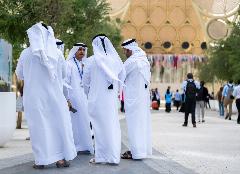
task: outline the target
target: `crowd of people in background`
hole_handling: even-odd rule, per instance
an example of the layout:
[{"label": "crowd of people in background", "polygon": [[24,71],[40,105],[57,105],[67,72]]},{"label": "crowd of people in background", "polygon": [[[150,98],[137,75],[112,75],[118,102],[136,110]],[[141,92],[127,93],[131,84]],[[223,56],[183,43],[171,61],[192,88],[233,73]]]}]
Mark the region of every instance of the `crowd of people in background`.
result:
[{"label": "crowd of people in background", "polygon": [[225,85],[221,86],[215,96],[214,92],[209,93],[209,89],[205,86],[205,82],[203,81],[198,82],[193,79],[193,76],[190,72],[187,76],[187,80],[184,81],[179,91],[178,88],[175,92],[171,91],[171,87],[168,86],[165,93],[162,98],[164,100],[161,104],[161,99],[160,94],[157,88],[151,89],[151,93],[152,109],[155,110],[159,110],[160,106],[165,107],[165,112],[168,113],[172,111],[172,106],[176,107],[176,111],[185,113],[185,120],[183,126],[187,126],[188,122],[188,115],[191,114],[192,116],[192,121],[193,127],[196,127],[196,122],[195,113],[197,116],[197,123],[205,123],[205,117],[206,109],[211,109],[210,100],[217,100],[218,104],[218,108],[219,116],[224,116],[226,119],[231,120],[232,116],[234,100],[236,101],[236,105],[238,112],[237,124],[240,124],[240,83],[240,79],[234,86],[233,80],[229,80]]}]

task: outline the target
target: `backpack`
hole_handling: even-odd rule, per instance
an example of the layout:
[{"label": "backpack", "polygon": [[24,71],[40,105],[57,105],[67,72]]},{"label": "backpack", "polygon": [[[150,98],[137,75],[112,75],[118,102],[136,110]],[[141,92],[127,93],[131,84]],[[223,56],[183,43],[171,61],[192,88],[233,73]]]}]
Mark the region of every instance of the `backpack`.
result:
[{"label": "backpack", "polygon": [[233,86],[227,85],[228,87],[227,94],[226,98],[229,99],[234,99],[233,94],[233,90],[234,90]]},{"label": "backpack", "polygon": [[202,87],[198,90],[197,94],[197,98],[195,98],[199,101],[203,101],[204,99],[203,93],[204,89],[204,87]]},{"label": "backpack", "polygon": [[197,89],[194,81],[187,81],[186,90],[185,94],[186,96],[186,100],[196,100]]}]

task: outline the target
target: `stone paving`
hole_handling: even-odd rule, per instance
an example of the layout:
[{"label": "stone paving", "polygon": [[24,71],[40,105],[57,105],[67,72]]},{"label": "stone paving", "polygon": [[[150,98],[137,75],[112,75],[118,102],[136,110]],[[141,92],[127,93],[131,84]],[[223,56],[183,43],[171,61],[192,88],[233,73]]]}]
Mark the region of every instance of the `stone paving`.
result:
[{"label": "stone paving", "polygon": [[[183,114],[175,111],[168,114],[161,110],[152,112],[153,142],[153,156],[148,159],[140,161],[122,160],[119,166],[101,165],[93,165],[88,163],[92,156],[81,155],[79,156],[71,162],[71,167],[66,169],[58,169],[53,165],[48,166],[47,169],[41,170],[42,171],[32,169],[33,161],[33,156],[31,152],[31,142],[24,139],[28,136],[28,130],[25,128],[20,130],[16,130],[12,141],[6,144],[5,148],[0,148],[0,174],[19,174],[44,173],[49,174],[62,173],[66,174],[80,173],[115,174],[170,174],[193,174],[197,173],[204,174],[240,174],[240,167],[239,163],[240,159],[240,125],[236,125],[236,116],[234,116],[232,122],[219,117],[215,111],[207,111],[206,116],[206,123],[198,124],[197,128],[193,128],[191,124],[186,128],[181,126],[183,122]],[[122,139],[122,151],[127,150],[126,146],[128,145],[125,119],[123,119],[123,115],[121,115]]]},{"label": "stone paving", "polygon": [[181,126],[183,122],[183,114],[175,112],[168,114],[161,112],[153,116],[153,145],[156,150],[162,153],[167,157],[185,167],[193,170],[198,173],[205,174],[240,174],[240,125],[236,123],[236,115],[233,116],[231,121],[218,116],[218,114],[214,111],[206,111],[206,123],[197,124],[197,128],[193,128],[191,122],[191,118],[187,128]]}]

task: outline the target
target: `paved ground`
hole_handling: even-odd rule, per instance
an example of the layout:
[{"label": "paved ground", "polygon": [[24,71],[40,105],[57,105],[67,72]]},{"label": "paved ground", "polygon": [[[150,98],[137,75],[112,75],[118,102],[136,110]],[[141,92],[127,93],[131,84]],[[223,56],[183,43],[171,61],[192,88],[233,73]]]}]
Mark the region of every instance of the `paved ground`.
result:
[{"label": "paved ground", "polygon": [[164,114],[156,114],[156,116],[153,116],[153,145],[157,150],[165,155],[170,159],[180,164],[185,167],[193,170],[198,173],[205,174],[239,174],[240,172],[240,125],[236,124],[236,115],[234,116],[232,121],[226,120],[217,116],[217,113],[212,111],[208,111],[206,115],[206,123],[202,124],[197,124],[197,129],[193,128],[191,124],[186,128],[181,127],[183,120],[183,114],[178,113]]},{"label": "paved ground", "polygon": [[[0,149],[0,174],[43,173],[49,174],[62,173],[66,174],[80,173],[115,174],[153,174],[157,173],[164,174],[193,174],[197,173],[206,174],[240,174],[240,167],[239,163],[240,159],[240,125],[237,125],[235,116],[232,121],[227,121],[222,118],[218,117],[216,112],[211,111],[207,111],[206,123],[202,124],[198,124],[195,130],[190,123],[187,128],[182,127],[181,125],[183,121],[183,114],[175,112],[166,115],[163,110],[152,112],[153,136],[153,145],[154,149],[153,156],[149,159],[141,161],[137,161],[121,160],[120,166],[98,165],[90,165],[88,162],[91,156],[80,155],[71,164],[71,168],[60,170],[53,165],[48,166],[48,169],[39,171],[32,169],[33,159],[30,142],[25,140],[28,135],[28,129],[17,130],[12,141],[8,143],[5,147]],[[126,124],[124,119],[121,119],[122,135],[122,151],[126,150],[127,140]]]}]

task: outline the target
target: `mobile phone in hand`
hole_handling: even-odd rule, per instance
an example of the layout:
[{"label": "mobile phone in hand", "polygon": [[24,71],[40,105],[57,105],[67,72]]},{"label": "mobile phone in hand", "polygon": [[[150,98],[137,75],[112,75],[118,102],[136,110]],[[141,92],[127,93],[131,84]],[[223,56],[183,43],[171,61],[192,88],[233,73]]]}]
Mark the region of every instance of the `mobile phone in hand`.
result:
[{"label": "mobile phone in hand", "polygon": [[77,111],[75,108],[71,107],[70,106],[69,111],[70,111],[74,113],[78,112]]}]

